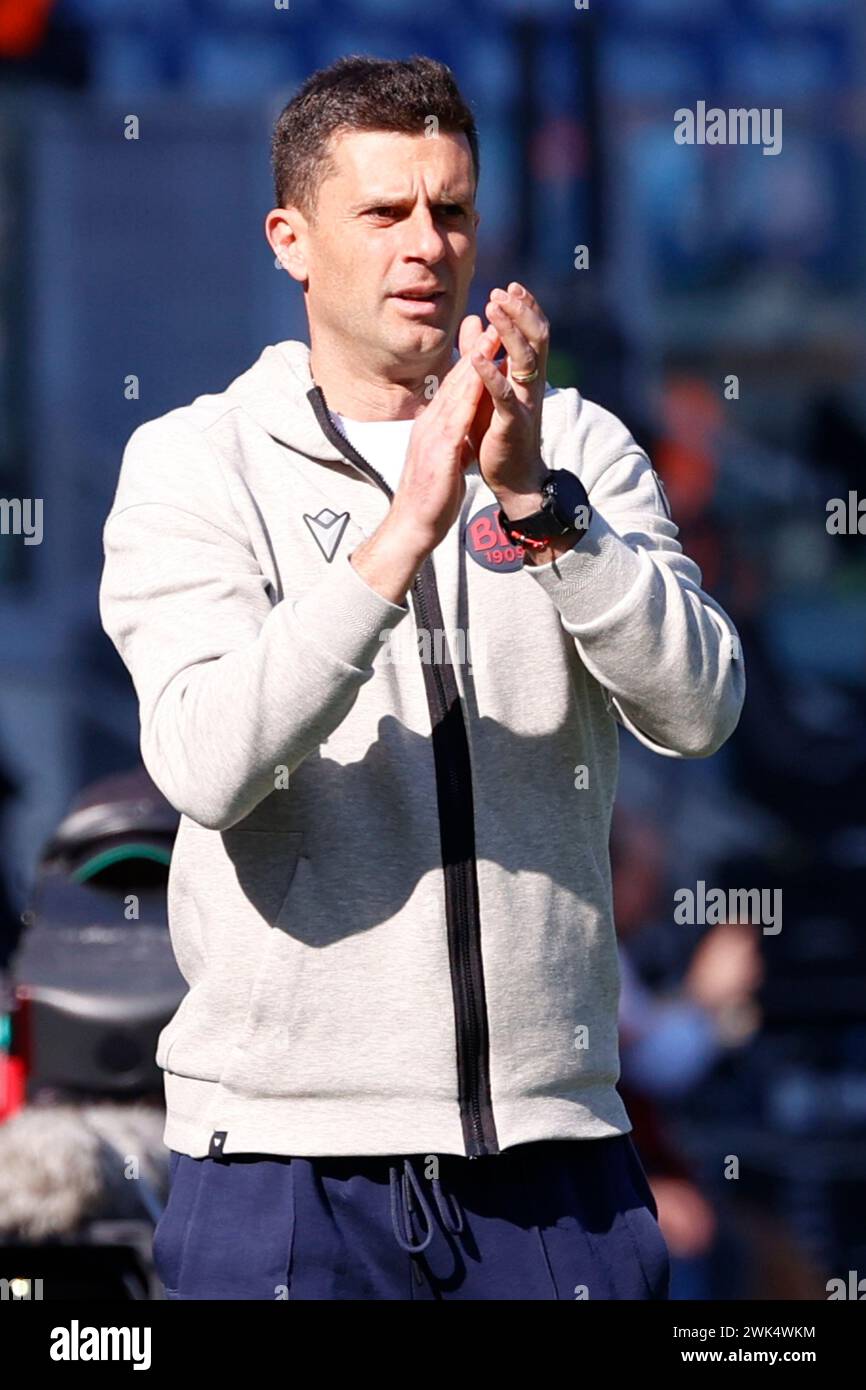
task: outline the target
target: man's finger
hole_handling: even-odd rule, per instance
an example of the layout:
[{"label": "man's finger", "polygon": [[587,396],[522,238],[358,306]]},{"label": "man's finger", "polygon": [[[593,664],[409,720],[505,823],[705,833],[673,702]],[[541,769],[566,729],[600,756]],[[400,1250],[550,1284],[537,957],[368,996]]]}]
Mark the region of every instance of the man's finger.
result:
[{"label": "man's finger", "polygon": [[525,285],[520,282],[513,281],[508,284],[507,288],[508,292],[523,298],[534,307],[537,307],[537,301],[534,296]]},{"label": "man's finger", "polygon": [[[484,389],[469,354],[462,358],[451,371],[422,418],[427,419],[432,409],[436,407],[435,416],[430,417],[439,438],[455,443],[462,439],[470,430]],[[482,333],[476,340],[478,346],[472,351],[485,360],[485,354],[495,354],[499,345],[498,337]]]},{"label": "man's finger", "polygon": [[499,303],[492,301],[487,307],[488,316],[499,331],[504,346],[509,358],[512,371],[528,373],[538,366],[538,354],[514,320]]},{"label": "man's finger", "polygon": [[472,362],[492,400],[494,409],[504,419],[513,419],[519,412],[522,407],[514,387],[509,378],[501,372],[496,364],[473,352]]},{"label": "man's finger", "polygon": [[480,315],[468,315],[461,323],[458,336],[458,350],[461,356],[465,356],[475,344],[478,338],[485,329]]},{"label": "man's finger", "polygon": [[472,352],[481,350],[483,355],[495,355],[502,343],[494,325],[490,325],[476,335],[472,349],[460,357],[445,377],[435,394],[432,402],[425,415],[437,405],[434,418],[449,407],[451,403],[465,401],[469,398],[478,399],[477,380],[471,361]]},{"label": "man's finger", "polygon": [[539,359],[546,358],[549,339],[549,324],[546,318],[536,306],[525,296],[518,296],[498,290],[491,291],[490,302],[498,304],[500,308],[516,325],[534,350]]}]

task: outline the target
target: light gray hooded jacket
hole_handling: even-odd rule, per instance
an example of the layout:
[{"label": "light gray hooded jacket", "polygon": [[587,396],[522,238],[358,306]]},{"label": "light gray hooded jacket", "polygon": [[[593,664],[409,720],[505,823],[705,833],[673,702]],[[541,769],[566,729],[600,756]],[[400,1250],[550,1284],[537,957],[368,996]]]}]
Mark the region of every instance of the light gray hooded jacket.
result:
[{"label": "light gray hooded jacket", "polygon": [[736,630],[680,547],[663,492],[647,457],[617,418],[571,389],[545,389],[542,446],[546,465],[579,473],[594,509],[590,529],[579,545],[552,564],[531,568],[495,529],[496,500],[473,464],[460,517],[423,567],[403,605],[379,596],[349,564],[350,553],[384,520],[393,494],[333,425],[302,341],[273,344],[221,393],[204,395],[136,428],[127,445],[105,531],[100,619],[131,674],[140,705],[141,753],[151,777],[181,815],[169,880],[169,918],[174,952],[190,988],[157,1042],[167,1101],[166,1145],[191,1155],[255,1152],[289,1155],[486,1154],[538,1139],[605,1137],[632,1129],[618,1090],[618,954],[612,915],[608,836],[618,763],[618,723],[659,754],[700,758],[716,751],[736,727],[745,689]]}]

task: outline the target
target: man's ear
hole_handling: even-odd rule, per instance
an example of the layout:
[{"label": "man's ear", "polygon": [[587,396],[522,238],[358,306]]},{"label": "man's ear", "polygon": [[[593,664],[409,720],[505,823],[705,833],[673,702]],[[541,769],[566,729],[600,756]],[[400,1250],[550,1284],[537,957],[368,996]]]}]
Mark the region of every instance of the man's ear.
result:
[{"label": "man's ear", "polygon": [[305,248],[306,219],[297,207],[271,209],[265,219],[265,235],[275,255],[275,265],[284,269],[297,281],[306,281],[308,276]]}]

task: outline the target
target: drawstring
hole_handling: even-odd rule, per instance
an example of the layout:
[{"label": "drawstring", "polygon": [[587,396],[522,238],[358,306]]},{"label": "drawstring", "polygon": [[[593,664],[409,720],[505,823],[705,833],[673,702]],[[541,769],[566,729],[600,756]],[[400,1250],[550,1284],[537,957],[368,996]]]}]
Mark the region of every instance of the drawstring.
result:
[{"label": "drawstring", "polygon": [[461,1233],[464,1226],[463,1214],[456,1197],[452,1193],[450,1197],[456,1213],[453,1219],[447,1205],[449,1197],[443,1190],[439,1178],[431,1179],[435,1200],[446,1229],[455,1234]]},{"label": "drawstring", "polygon": [[[389,1172],[392,1225],[398,1245],[408,1253],[416,1254],[426,1249],[432,1239],[433,1231],[432,1213],[421,1189],[416,1175],[409,1159],[405,1157],[403,1161],[404,1169],[401,1175],[397,1166],[393,1164],[389,1165]],[[412,1210],[409,1184],[414,1186],[419,1206],[424,1216],[427,1232],[422,1242],[413,1242],[410,1215]]]},{"label": "drawstring", "polygon": [[[416,1255],[424,1251],[429,1245],[433,1236],[434,1224],[431,1210],[411,1161],[408,1157],[404,1157],[402,1175],[397,1164],[389,1164],[389,1172],[392,1225],[398,1245],[408,1253]],[[431,1181],[434,1198],[445,1229],[458,1235],[464,1227],[463,1215],[456,1197],[452,1193],[450,1199],[453,1204],[453,1212],[448,1205],[448,1195],[443,1191],[440,1179],[434,1177]],[[426,1226],[426,1233],[422,1241],[413,1241],[411,1224],[412,1202],[412,1188]]]}]

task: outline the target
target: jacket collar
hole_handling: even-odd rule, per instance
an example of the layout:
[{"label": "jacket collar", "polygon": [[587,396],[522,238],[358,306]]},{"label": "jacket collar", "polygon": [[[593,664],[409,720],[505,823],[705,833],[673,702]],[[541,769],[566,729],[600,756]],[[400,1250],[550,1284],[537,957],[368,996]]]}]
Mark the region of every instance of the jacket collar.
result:
[{"label": "jacket collar", "polygon": [[[304,341],[289,339],[265,347],[255,363],[231,382],[227,389],[227,395],[240,400],[249,414],[270,434],[299,453],[324,462],[345,462],[345,457],[325,435],[314,413],[309,394],[315,386],[310,367],[310,348]],[[458,354],[455,347],[452,360],[457,360]]]}]

